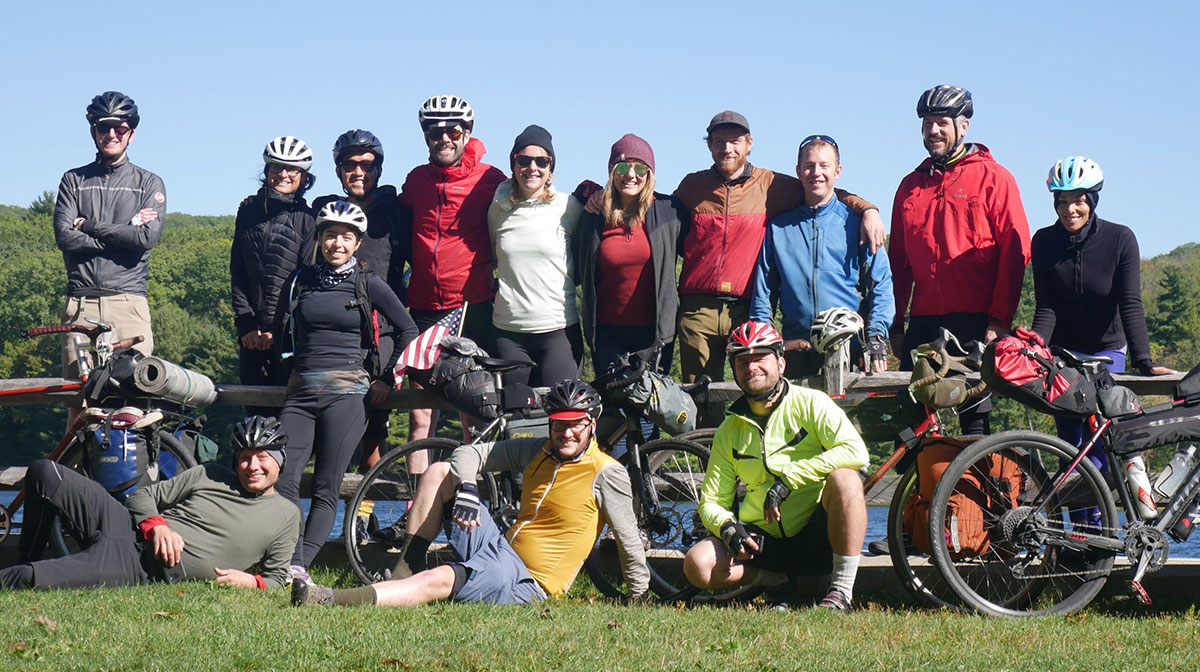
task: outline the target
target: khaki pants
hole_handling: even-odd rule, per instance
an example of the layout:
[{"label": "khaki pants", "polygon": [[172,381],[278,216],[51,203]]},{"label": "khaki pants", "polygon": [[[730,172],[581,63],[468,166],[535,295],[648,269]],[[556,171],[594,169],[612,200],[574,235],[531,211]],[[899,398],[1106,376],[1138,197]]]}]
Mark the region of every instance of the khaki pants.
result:
[{"label": "khaki pants", "polygon": [[[152,354],[153,344],[150,313],[146,297],[130,294],[100,297],[68,297],[62,320],[62,324],[88,324],[84,318],[90,318],[111,324],[116,341],[141,334],[145,339],[133,348],[148,356]],[[63,378],[74,379],[79,377],[79,370],[74,343],[75,338],[85,338],[76,334],[66,334],[62,341]]]},{"label": "khaki pants", "polygon": [[[677,337],[683,383],[693,382],[702,375],[707,375],[715,382],[724,380],[725,362],[725,351],[729,333],[733,328],[749,319],[749,308],[747,300],[727,301],[711,295],[685,295],[680,297]],[[714,426],[722,420],[723,408],[721,402],[713,402],[700,409],[700,423],[705,426]]]}]

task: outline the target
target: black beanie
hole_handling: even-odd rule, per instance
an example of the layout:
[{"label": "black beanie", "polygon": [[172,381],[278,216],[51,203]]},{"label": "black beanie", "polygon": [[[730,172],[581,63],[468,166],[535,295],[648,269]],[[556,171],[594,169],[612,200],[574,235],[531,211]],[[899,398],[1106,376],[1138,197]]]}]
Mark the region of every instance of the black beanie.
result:
[{"label": "black beanie", "polygon": [[518,151],[527,146],[535,145],[544,149],[551,159],[550,170],[553,171],[555,164],[555,153],[553,148],[551,134],[544,128],[535,124],[530,124],[516,138],[510,154],[510,169],[515,169],[515,156]]}]

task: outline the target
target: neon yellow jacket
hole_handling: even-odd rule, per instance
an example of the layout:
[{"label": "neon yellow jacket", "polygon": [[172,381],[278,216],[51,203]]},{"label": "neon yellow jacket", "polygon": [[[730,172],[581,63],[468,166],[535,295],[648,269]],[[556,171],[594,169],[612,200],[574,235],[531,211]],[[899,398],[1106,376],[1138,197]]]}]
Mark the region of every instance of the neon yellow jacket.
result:
[{"label": "neon yellow jacket", "polygon": [[[739,521],[756,525],[776,537],[794,536],[806,525],[818,505],[826,476],[837,468],[857,469],[867,464],[869,457],[864,442],[844,412],[823,392],[786,384],[782,398],[767,418],[765,432],[750,417],[749,408],[744,398],[734,402],[716,433],[700,497],[699,513],[706,528],[717,536],[722,524],[734,517],[733,508],[738,480],[746,485],[746,496],[738,511]],[[764,519],[763,504],[767,492],[778,475],[793,491],[781,506],[782,522],[767,524]]]}]

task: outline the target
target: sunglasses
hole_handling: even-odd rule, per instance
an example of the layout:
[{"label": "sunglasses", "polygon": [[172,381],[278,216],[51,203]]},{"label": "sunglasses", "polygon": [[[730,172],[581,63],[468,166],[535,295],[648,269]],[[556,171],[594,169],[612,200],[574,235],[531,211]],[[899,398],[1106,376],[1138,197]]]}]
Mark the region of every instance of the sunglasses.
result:
[{"label": "sunglasses", "polygon": [[645,177],[648,173],[650,169],[647,165],[639,163],[622,162],[618,162],[614,167],[617,175],[627,175],[632,167],[632,169],[637,177]]},{"label": "sunglasses", "polygon": [[434,127],[427,130],[426,135],[427,140],[431,142],[439,141],[443,136],[447,136],[452,141],[457,141],[461,139],[464,133],[462,129],[457,127]]},{"label": "sunglasses", "polygon": [[547,156],[514,155],[513,158],[517,165],[522,168],[528,168],[531,164],[535,164],[539,169],[545,169],[549,167],[551,163],[551,158]]},{"label": "sunglasses", "polygon": [[104,123],[95,125],[98,134],[102,136],[106,136],[113,132],[118,138],[123,137],[133,130],[128,125],[122,125],[102,124]]},{"label": "sunglasses", "polygon": [[802,149],[808,145],[816,141],[821,141],[829,144],[833,146],[835,150],[838,149],[838,145],[832,137],[822,134],[815,134],[807,137],[801,142],[799,148]]},{"label": "sunglasses", "polygon": [[347,173],[353,173],[356,169],[360,169],[365,173],[369,173],[373,172],[377,164],[376,160],[364,160],[360,161],[350,160],[345,160],[340,163],[341,169]]}]

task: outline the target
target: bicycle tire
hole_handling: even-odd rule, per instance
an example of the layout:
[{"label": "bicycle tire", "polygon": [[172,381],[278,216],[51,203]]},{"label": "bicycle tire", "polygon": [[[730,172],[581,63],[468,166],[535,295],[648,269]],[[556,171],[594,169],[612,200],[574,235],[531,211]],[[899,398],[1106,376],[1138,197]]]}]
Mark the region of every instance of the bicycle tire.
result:
[{"label": "bicycle tire", "polygon": [[[699,519],[698,508],[699,493],[708,461],[708,451],[701,445],[676,438],[657,439],[641,446],[640,452],[647,466],[649,487],[653,488],[654,496],[647,496],[648,486],[634,484],[635,509],[646,550],[651,590],[665,601],[720,602],[753,597],[760,591],[756,588],[742,588],[717,594],[703,593],[689,583],[683,573],[682,560],[688,549],[710,534]],[[614,554],[604,547],[613,544],[606,526],[597,541],[596,548],[584,564],[593,583],[602,594],[616,598],[628,597]]]},{"label": "bicycle tire", "polygon": [[[451,453],[463,443],[438,436],[406,443],[389,451],[364,476],[346,506],[343,525],[345,550],[352,569],[361,581],[368,584],[383,580],[395,566],[406,526],[408,509],[415,491],[415,484],[407,469],[407,456],[416,450],[431,450],[429,464],[448,460]],[[481,499],[493,506],[497,489],[493,474],[483,474],[479,483]],[[374,520],[361,529],[358,522],[358,515],[364,501],[372,501],[370,517]]]},{"label": "bicycle tire", "polygon": [[[178,463],[177,474],[196,465],[194,457],[170,431],[156,426],[154,431],[158,438],[160,455],[164,451],[172,455]],[[52,519],[50,539],[51,543],[60,556],[70,555],[82,551],[82,546],[76,535],[64,526],[62,520],[58,515]],[[58,459],[58,463],[89,478],[86,459],[85,445],[77,434],[67,446]],[[151,472],[151,483],[167,479],[160,478],[156,470]]]},{"label": "bicycle tire", "polygon": [[901,584],[908,594],[922,607],[958,609],[962,607],[957,595],[927,555],[924,559],[916,555],[911,555],[911,538],[905,528],[904,513],[909,504],[919,494],[919,479],[918,466],[914,463],[898,478],[888,511],[886,535],[893,568]]},{"label": "bicycle tire", "polygon": [[[1102,475],[1089,460],[1082,460],[1077,469],[1052,496],[1048,492],[1057,475],[1048,474],[1047,467],[1056,471],[1071,462],[1079,450],[1059,438],[1038,432],[1009,430],[975,442],[951,461],[935,490],[930,511],[930,542],[935,563],[964,604],[984,614],[995,616],[1024,616],[1070,613],[1086,606],[1099,593],[1112,569],[1116,553],[1101,550],[1073,551],[1065,541],[1073,531],[1117,538],[1120,525],[1115,503]],[[981,507],[983,528],[989,533],[987,544],[976,553],[955,556],[947,539],[946,525],[953,508],[949,499],[956,494],[971,497],[986,496],[986,505]],[[1016,504],[999,488],[1007,479],[988,475],[1001,468],[1015,468],[1020,477]],[[1073,515],[1093,507],[1098,521],[1073,521]],[[962,508],[970,516],[970,507]]]},{"label": "bicycle tire", "polygon": [[700,445],[706,449],[711,453],[712,444],[716,432],[716,428],[700,428],[672,437],[679,440],[692,442]]}]

